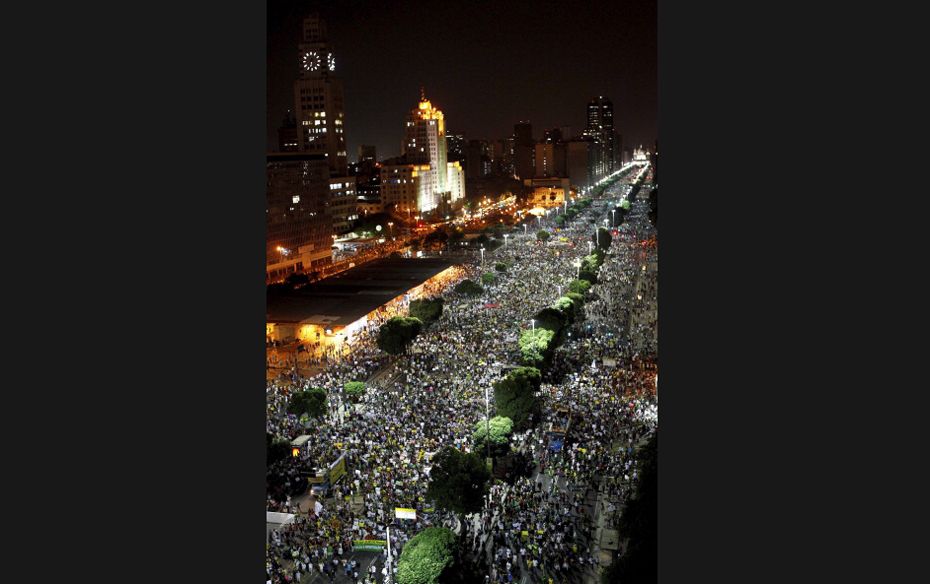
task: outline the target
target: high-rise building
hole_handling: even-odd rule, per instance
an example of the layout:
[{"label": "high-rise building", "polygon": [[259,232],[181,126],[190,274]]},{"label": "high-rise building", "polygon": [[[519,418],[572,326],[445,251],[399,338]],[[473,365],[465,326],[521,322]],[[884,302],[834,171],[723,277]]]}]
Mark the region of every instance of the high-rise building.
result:
[{"label": "high-rise building", "polygon": [[330,173],[330,203],[328,207],[335,231],[345,231],[357,216],[355,178],[348,175],[344,117],[343,83],[335,74],[336,68],[335,56],[329,42],[325,22],[315,14],[304,18],[302,40],[299,44],[300,77],[294,82],[294,92],[299,151],[322,155],[327,161]]},{"label": "high-rise building", "polygon": [[291,110],[288,110],[281,125],[278,129],[278,152],[294,152],[298,151],[298,135],[296,121]]},{"label": "high-rise building", "polygon": [[535,145],[535,169],[536,177],[562,177],[566,176],[565,160],[565,146],[560,142],[550,142],[544,141]]},{"label": "high-rise building", "polygon": [[434,210],[442,204],[451,205],[464,196],[464,179],[460,162],[447,160],[447,150],[444,113],[432,105],[421,87],[421,98],[416,107],[407,115],[402,157],[384,163],[381,168],[381,191],[382,203],[386,209],[393,206],[395,210],[420,213]]},{"label": "high-rise building", "polygon": [[532,133],[532,124],[528,121],[521,121],[514,126],[513,144],[514,172],[515,176],[522,180],[534,177],[535,173],[535,154],[534,149],[535,145]]},{"label": "high-rise building", "polygon": [[304,19],[302,41],[299,45],[300,76],[294,84],[295,109],[298,128],[299,150],[322,154],[326,156],[332,176],[345,176],[347,172],[347,161],[344,130],[344,104],[342,80],[334,75],[336,68],[335,58],[328,40],[325,23],[315,14]]},{"label": "high-rise building", "polygon": [[561,128],[552,128],[544,131],[542,142],[547,143],[555,143],[563,141],[563,134]]},{"label": "high-rise building", "polygon": [[460,132],[450,132],[446,133],[447,155],[448,161],[464,161],[466,156],[466,143],[465,134]]},{"label": "high-rise building", "polygon": [[587,124],[583,135],[594,139],[598,146],[597,161],[598,174],[603,175],[612,172],[617,165],[616,155],[618,145],[615,144],[615,137],[612,102],[604,96],[598,96],[589,102],[587,108]]},{"label": "high-rise building", "polygon": [[594,162],[594,144],[592,140],[579,139],[577,140],[572,140],[566,143],[566,170],[571,184],[579,189],[583,189],[593,186],[595,182],[593,173],[595,165]]},{"label": "high-rise building", "polygon": [[331,261],[332,223],[328,212],[329,196],[329,175],[328,162],[324,155],[302,152],[268,153],[266,169],[266,253],[269,279],[274,280],[290,272],[307,270]]},{"label": "high-rise building", "polygon": [[469,140],[466,150],[465,170],[467,179],[476,179],[491,175],[491,148],[489,143],[484,140]]}]

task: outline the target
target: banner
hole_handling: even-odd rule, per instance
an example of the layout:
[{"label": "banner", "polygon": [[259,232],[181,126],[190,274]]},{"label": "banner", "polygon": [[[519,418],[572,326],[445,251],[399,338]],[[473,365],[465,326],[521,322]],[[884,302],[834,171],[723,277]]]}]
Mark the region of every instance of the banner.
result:
[{"label": "banner", "polygon": [[353,543],[353,551],[382,551],[386,546],[386,540],[355,540]]},{"label": "banner", "polygon": [[343,454],[329,467],[329,484],[332,485],[336,483],[340,478],[346,474],[346,468],[345,455]]},{"label": "banner", "polygon": [[409,508],[395,508],[395,517],[399,519],[416,519],[416,510]]}]

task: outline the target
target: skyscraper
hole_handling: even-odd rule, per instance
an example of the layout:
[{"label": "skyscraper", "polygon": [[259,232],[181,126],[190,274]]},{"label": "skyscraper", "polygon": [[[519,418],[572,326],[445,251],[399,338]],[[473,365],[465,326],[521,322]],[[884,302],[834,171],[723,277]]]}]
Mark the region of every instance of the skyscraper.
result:
[{"label": "skyscraper", "polygon": [[290,272],[308,270],[331,261],[332,223],[327,208],[329,201],[329,172],[325,155],[302,152],[282,152],[267,154],[266,215],[266,245],[267,269],[270,279],[274,280]]},{"label": "skyscraper", "polygon": [[278,152],[296,152],[298,149],[298,135],[296,121],[291,110],[288,110],[282,122],[282,124],[278,129]]},{"label": "skyscraper", "polygon": [[421,87],[421,97],[416,107],[409,112],[406,119],[402,155],[399,160],[388,161],[381,167],[382,200],[386,208],[393,204],[397,211],[422,212],[434,210],[442,203],[453,203],[464,196],[464,180],[459,162],[448,162],[445,134],[445,118],[443,112],[433,106]]},{"label": "skyscraper", "polygon": [[587,123],[583,135],[594,139],[597,145],[597,175],[611,173],[617,165],[616,157],[618,146],[614,129],[613,110],[612,102],[604,96],[598,96],[589,102],[587,108]]},{"label": "skyscraper", "polygon": [[343,81],[334,75],[336,64],[334,55],[328,41],[325,23],[315,14],[304,19],[302,41],[299,45],[300,78],[294,82],[295,111],[299,129],[298,140],[300,150],[323,154],[327,160],[332,176],[345,176],[347,172],[347,162],[344,129]]},{"label": "skyscraper", "polygon": [[298,150],[305,152],[323,155],[327,161],[330,174],[330,199],[328,207],[335,231],[345,231],[358,216],[354,177],[349,177],[344,126],[343,81],[334,75],[336,64],[335,57],[329,43],[325,22],[315,14],[304,18],[302,40],[299,46],[300,77],[294,83],[295,108],[298,131]]},{"label": "skyscraper", "polygon": [[514,165],[514,172],[516,176],[522,180],[534,177],[535,171],[535,159],[534,142],[532,132],[532,124],[528,121],[522,121],[514,125],[514,147],[513,151]]}]

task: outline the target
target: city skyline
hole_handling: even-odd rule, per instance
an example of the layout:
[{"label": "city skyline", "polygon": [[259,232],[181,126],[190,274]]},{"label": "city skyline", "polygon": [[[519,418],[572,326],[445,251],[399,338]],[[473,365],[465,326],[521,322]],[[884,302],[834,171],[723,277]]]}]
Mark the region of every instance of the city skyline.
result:
[{"label": "city skyline", "polygon": [[303,17],[316,12],[326,21],[336,65],[332,75],[342,78],[345,89],[346,145],[350,161],[354,161],[359,144],[375,145],[380,159],[400,155],[402,141],[394,122],[419,96],[422,85],[433,102],[455,121],[448,130],[473,138],[493,140],[510,136],[517,121],[530,120],[537,140],[545,128],[570,126],[578,133],[585,127],[587,103],[601,94],[614,102],[616,130],[623,135],[624,149],[656,141],[656,78],[655,3],[628,0],[615,6],[571,5],[547,2],[495,4],[481,1],[466,5],[436,5],[425,11],[408,2],[284,0],[268,4],[268,80],[267,149],[276,149],[278,127],[287,110],[293,108],[293,82],[299,75],[298,45]]}]

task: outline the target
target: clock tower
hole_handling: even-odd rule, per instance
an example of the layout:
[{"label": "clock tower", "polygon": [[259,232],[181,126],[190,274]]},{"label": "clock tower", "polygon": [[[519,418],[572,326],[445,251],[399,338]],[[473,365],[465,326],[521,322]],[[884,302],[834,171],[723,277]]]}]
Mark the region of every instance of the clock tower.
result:
[{"label": "clock tower", "polygon": [[302,40],[299,44],[298,58],[299,76],[294,85],[295,111],[298,128],[298,150],[325,155],[330,169],[331,176],[345,176],[347,172],[347,151],[344,130],[344,109],[342,80],[335,75],[336,59],[329,41],[325,22],[314,13],[303,20]]}]

